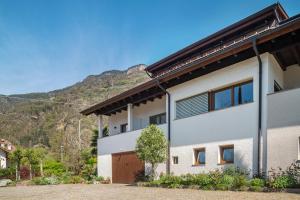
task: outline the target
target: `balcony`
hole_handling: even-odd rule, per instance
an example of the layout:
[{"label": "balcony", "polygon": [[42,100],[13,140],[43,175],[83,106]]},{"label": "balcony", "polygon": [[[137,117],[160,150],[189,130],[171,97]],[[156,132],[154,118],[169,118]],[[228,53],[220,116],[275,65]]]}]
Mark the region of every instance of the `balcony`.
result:
[{"label": "balcony", "polygon": [[[116,153],[122,152],[133,151],[135,150],[136,141],[137,139],[140,135],[143,129],[139,129],[139,130],[130,131],[123,133],[100,138],[98,139],[98,143],[100,155]],[[157,126],[162,129],[165,135],[166,133],[167,135],[167,124],[162,124]]]},{"label": "balcony", "polygon": [[279,92],[273,93],[268,95],[268,120],[267,122],[268,128],[276,128],[289,126],[300,125],[300,88],[294,88],[296,89],[283,90]]}]

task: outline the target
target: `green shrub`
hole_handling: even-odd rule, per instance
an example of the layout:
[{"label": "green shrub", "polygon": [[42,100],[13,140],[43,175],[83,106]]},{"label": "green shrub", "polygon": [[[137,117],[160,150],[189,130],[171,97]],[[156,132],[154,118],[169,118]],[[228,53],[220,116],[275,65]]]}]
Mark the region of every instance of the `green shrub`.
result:
[{"label": "green shrub", "polygon": [[192,185],[196,185],[194,180],[195,178],[195,176],[191,174],[188,174],[180,176],[181,182],[180,180],[181,185],[187,186]]},{"label": "green shrub", "polygon": [[104,179],[104,177],[100,176],[97,177],[96,176],[94,180],[97,181],[103,181]]},{"label": "green shrub", "polygon": [[228,188],[232,188],[233,187],[235,182],[235,178],[232,176],[230,175],[226,175],[227,174],[223,175],[223,176],[220,180],[220,184],[223,184],[228,186]]},{"label": "green shrub", "polygon": [[286,170],[282,170],[281,168],[276,169],[278,170],[272,168],[269,172],[269,178],[268,183],[269,187],[270,187],[277,190],[282,190],[282,189],[294,187],[300,184],[300,178],[299,180],[300,174],[300,169],[299,165],[295,162],[294,161]]},{"label": "green shrub", "polygon": [[231,189],[230,188],[228,185],[224,184],[217,184],[215,188],[218,190],[222,190],[223,191]]},{"label": "green shrub", "polygon": [[161,185],[161,181],[159,180],[155,180],[151,181],[146,184],[145,185],[145,186],[154,187],[160,187]]},{"label": "green shrub", "polygon": [[192,180],[192,184],[197,185],[201,188],[203,188],[209,185],[210,183],[211,185],[211,180],[208,174],[197,174],[196,176],[195,174]]},{"label": "green shrub", "polygon": [[169,175],[164,175],[160,177],[160,184],[165,187],[173,187],[179,185],[181,185],[181,178],[177,176]]},{"label": "green shrub", "polygon": [[206,190],[215,190],[215,186],[211,185],[213,184],[209,184],[207,185],[202,187],[201,189]]},{"label": "green shrub", "polygon": [[248,191],[249,189],[249,187],[244,185],[242,186],[241,186],[237,189],[240,191]]},{"label": "green shrub", "polygon": [[32,183],[36,185],[55,185],[60,183],[59,179],[57,177],[51,176],[53,177],[37,177],[32,180]]},{"label": "green shrub", "polygon": [[96,167],[94,165],[90,164],[85,164],[81,172],[81,175],[85,180],[90,181],[92,180],[96,173]]},{"label": "green shrub", "polygon": [[250,186],[249,185],[249,181],[248,178],[244,175],[236,175],[238,176],[234,176],[234,188],[240,190],[241,190],[242,186],[243,188],[244,189],[246,189],[244,188]]},{"label": "green shrub", "polygon": [[211,183],[211,184],[215,186],[219,184],[221,179],[223,175],[221,171],[220,170],[216,170],[214,171],[210,171],[208,175],[210,179]]},{"label": "green shrub", "polygon": [[67,184],[78,184],[83,183],[85,182],[83,178],[79,176],[65,176],[62,181],[62,183]]},{"label": "green shrub", "polygon": [[263,187],[257,186],[250,186],[249,190],[255,192],[261,192],[265,189]]},{"label": "green shrub", "polygon": [[223,173],[224,175],[237,176],[247,176],[249,175],[249,171],[248,170],[233,166],[230,166],[228,167],[224,169],[223,168]]},{"label": "green shrub", "polygon": [[54,160],[47,160],[45,163],[44,168],[44,172],[45,176],[58,176],[58,177],[62,175],[62,174],[66,172],[66,170],[65,166],[61,163]]},{"label": "green shrub", "polygon": [[281,190],[289,187],[293,187],[295,184],[295,179],[294,181],[293,177],[285,175],[281,175],[276,177],[270,182],[270,186],[274,189]]},{"label": "green shrub", "polygon": [[78,176],[71,176],[70,178],[70,182],[68,183],[73,184],[85,183],[84,182],[84,181],[82,177]]},{"label": "green shrub", "polygon": [[11,167],[2,169],[0,167],[0,179],[9,179],[14,180],[15,178],[15,169],[14,167]]},{"label": "green shrub", "polygon": [[250,185],[256,187],[264,187],[265,185],[265,180],[259,178],[255,178],[250,181]]}]

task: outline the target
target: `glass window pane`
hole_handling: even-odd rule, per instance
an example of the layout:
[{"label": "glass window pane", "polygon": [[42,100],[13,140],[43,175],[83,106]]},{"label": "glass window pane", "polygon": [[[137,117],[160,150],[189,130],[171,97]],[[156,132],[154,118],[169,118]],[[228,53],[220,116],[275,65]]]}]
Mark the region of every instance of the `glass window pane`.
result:
[{"label": "glass window pane", "polygon": [[127,132],[127,124],[122,124],[120,128],[121,129],[120,132],[123,133]]},{"label": "glass window pane", "polygon": [[150,119],[150,124],[156,124],[156,120],[155,116],[151,116]]},{"label": "glass window pane", "polygon": [[234,105],[237,105],[252,102],[253,100],[253,82],[252,82],[245,84],[234,87]]},{"label": "glass window pane", "polygon": [[228,149],[224,149],[223,152],[223,160],[227,162],[233,162],[234,160],[234,152],[233,148],[226,148]]},{"label": "glass window pane", "polygon": [[229,107],[232,105],[231,98],[231,90],[232,92],[231,88],[227,89],[219,92],[216,92],[214,95],[214,108],[215,110]]},{"label": "glass window pane", "polygon": [[205,162],[205,151],[200,151],[198,154],[198,163],[200,164],[204,164]]},{"label": "glass window pane", "polygon": [[154,115],[156,116],[150,116],[150,120],[149,118],[150,124],[153,124],[157,125],[161,124],[166,123],[166,113],[162,113],[164,114]]},{"label": "glass window pane", "polygon": [[235,88],[234,86],[234,105],[238,105],[241,104],[242,100],[242,96],[241,87],[240,86],[236,86]]},{"label": "glass window pane", "polygon": [[162,124],[166,123],[166,114],[165,113],[161,115],[161,124]]},{"label": "glass window pane", "polygon": [[242,100],[241,98],[242,102],[240,103],[248,103],[253,101],[253,82],[251,82],[246,84],[245,84],[241,86],[241,94]]}]

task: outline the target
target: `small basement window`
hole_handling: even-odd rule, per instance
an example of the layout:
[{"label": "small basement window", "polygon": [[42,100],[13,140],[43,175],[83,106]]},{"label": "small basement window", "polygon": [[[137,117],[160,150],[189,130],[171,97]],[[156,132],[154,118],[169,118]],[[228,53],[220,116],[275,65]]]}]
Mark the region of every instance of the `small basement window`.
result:
[{"label": "small basement window", "polygon": [[197,148],[199,149],[194,149],[194,165],[201,165],[205,164],[206,161],[205,148]]},{"label": "small basement window", "polygon": [[173,164],[178,164],[178,156],[174,156],[172,157],[173,159]]},{"label": "small basement window", "polygon": [[228,145],[224,146],[220,146],[220,164],[227,164],[234,163],[234,145]]}]

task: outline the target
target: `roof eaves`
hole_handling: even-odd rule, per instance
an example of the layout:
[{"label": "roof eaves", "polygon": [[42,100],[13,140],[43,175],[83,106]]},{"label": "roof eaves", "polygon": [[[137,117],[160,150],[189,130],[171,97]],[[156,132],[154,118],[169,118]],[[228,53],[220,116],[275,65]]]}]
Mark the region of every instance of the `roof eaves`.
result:
[{"label": "roof eaves", "polygon": [[197,48],[201,45],[215,39],[215,38],[219,37],[227,32],[232,29],[241,27],[240,26],[240,25],[252,20],[259,16],[263,15],[271,11],[273,11],[279,4],[281,7],[281,9],[283,9],[281,5],[279,3],[275,3],[241,20],[231,25],[230,25],[219,31],[190,45],[156,62],[148,66],[145,70],[149,72],[153,70],[157,69],[163,65],[165,65],[178,57],[183,56]]}]

